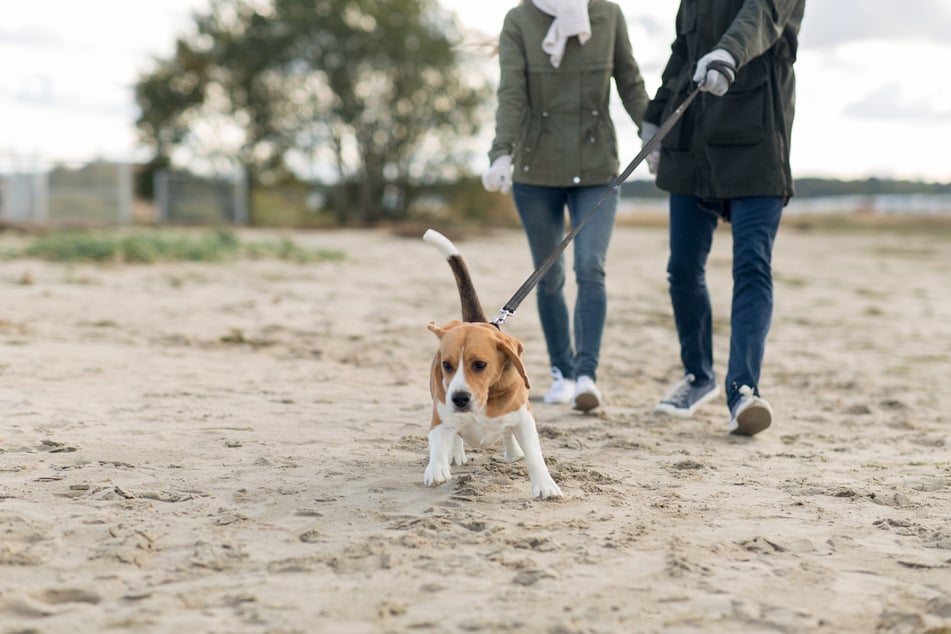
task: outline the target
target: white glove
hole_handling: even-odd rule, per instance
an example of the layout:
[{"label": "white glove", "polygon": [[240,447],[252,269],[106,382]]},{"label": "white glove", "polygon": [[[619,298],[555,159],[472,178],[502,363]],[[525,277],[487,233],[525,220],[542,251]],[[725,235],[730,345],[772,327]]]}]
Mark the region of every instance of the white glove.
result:
[{"label": "white glove", "polygon": [[[699,59],[696,71],[693,76],[693,81],[699,84],[702,91],[709,92],[717,96],[723,96],[729,89],[735,78],[736,62],[730,53],[718,47]],[[715,62],[728,65],[728,67],[710,68],[711,62]]]},{"label": "white glove", "polygon": [[502,155],[493,161],[490,167],[482,174],[482,182],[484,187],[487,191],[494,192],[509,193],[512,184],[511,171],[512,160],[510,155]]},{"label": "white glove", "polygon": [[[642,148],[655,136],[659,129],[658,125],[644,121],[641,125],[640,136],[642,143]],[[656,174],[660,158],[660,145],[658,144],[645,158],[648,166],[650,174]]]}]

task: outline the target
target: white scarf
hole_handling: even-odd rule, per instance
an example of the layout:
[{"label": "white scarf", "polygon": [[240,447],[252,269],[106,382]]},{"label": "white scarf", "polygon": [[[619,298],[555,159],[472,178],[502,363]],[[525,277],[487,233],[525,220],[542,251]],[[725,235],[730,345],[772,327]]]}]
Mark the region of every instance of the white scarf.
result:
[{"label": "white scarf", "polygon": [[584,45],[591,38],[591,30],[588,12],[588,0],[532,0],[533,4],[540,10],[555,17],[542,43],[542,49],[549,54],[553,67],[558,68],[562,60],[568,38],[572,36],[577,36],[580,44]]}]

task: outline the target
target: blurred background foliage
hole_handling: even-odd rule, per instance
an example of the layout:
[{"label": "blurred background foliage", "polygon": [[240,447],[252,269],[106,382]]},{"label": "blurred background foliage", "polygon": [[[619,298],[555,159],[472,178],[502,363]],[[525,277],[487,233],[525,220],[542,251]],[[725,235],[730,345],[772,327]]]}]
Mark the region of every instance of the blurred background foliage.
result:
[{"label": "blurred background foliage", "polygon": [[[463,216],[494,214],[513,220],[514,214],[506,197],[489,195],[469,181],[473,139],[491,117],[493,88],[471,64],[491,58],[491,54],[467,55],[460,26],[435,0],[214,0],[205,14],[195,14],[195,33],[178,39],[173,56],[155,60],[155,68],[140,77],[134,92],[141,113],[136,124],[142,140],[155,154],[139,173],[137,190],[148,195],[154,170],[169,167],[211,171],[243,170],[248,183],[252,223],[296,225],[323,224],[365,225],[387,220],[406,220],[419,202],[425,215],[442,213],[437,206],[460,202]],[[463,179],[457,191],[447,192],[448,184]],[[433,191],[443,191],[437,202]]]}]

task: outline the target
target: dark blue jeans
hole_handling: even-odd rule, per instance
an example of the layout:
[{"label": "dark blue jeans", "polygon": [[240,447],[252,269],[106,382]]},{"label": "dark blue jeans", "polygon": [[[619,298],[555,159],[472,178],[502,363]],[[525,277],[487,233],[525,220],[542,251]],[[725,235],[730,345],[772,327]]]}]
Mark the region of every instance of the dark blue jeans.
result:
[{"label": "dark blue jeans", "polygon": [[[606,316],[605,262],[616,216],[618,193],[609,195],[573,240],[574,271],[578,289],[574,309],[574,347],[572,341],[569,313],[563,290],[566,276],[565,258],[560,258],[540,280],[536,292],[538,310],[551,365],[558,368],[567,379],[586,375],[595,380]],[[533,186],[515,183],[513,187],[513,197],[527,237],[534,265],[539,266],[565,237],[565,207],[573,228],[590,212],[608,189],[610,185],[566,187]]]},{"label": "dark blue jeans", "polygon": [[670,199],[670,256],[668,266],[669,288],[685,372],[695,375],[697,384],[716,380],[713,365],[712,318],[711,304],[705,277],[705,266],[712,244],[714,232],[720,219],[730,221],[733,238],[733,288],[731,314],[730,354],[725,385],[728,405],[731,409],[739,399],[739,386],[748,385],[758,394],[758,385],[773,308],[773,288],[771,270],[771,255],[782,212],[783,202],[781,197],[754,197],[709,201],[690,196],[671,194]]}]

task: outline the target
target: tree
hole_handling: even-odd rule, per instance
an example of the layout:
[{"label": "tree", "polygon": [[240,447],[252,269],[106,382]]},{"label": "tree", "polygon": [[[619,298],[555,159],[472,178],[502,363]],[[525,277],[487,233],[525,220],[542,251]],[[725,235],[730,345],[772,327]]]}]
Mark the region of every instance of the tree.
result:
[{"label": "tree", "polygon": [[137,124],[144,140],[153,146],[157,156],[217,166],[237,162],[247,170],[251,187],[291,172],[333,180],[336,185],[335,208],[342,222],[374,222],[387,214],[402,215],[417,186],[459,175],[468,161],[468,153],[454,150],[478,131],[480,116],[490,89],[477,73],[465,73],[457,42],[461,39],[456,22],[432,0],[280,0],[252,3],[247,0],[230,3],[215,1],[207,14],[196,16],[197,35],[177,41],[176,53],[139,81],[136,92],[141,114]]}]

